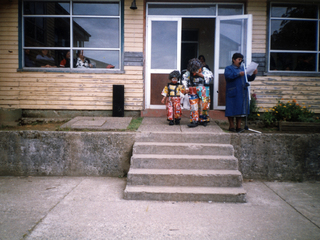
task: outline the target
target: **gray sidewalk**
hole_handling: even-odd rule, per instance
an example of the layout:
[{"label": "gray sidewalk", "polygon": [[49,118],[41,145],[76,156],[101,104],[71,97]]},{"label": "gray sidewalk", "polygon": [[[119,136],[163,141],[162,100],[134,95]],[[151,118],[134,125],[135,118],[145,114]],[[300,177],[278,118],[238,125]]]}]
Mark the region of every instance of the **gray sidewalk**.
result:
[{"label": "gray sidewalk", "polygon": [[247,192],[247,203],[235,204],[203,202],[169,202],[147,201],[128,201],[123,199],[123,192],[126,182],[126,178],[90,177],[0,177],[0,239],[146,239],[320,239],[320,183],[290,183],[253,181],[244,183],[244,187]]}]

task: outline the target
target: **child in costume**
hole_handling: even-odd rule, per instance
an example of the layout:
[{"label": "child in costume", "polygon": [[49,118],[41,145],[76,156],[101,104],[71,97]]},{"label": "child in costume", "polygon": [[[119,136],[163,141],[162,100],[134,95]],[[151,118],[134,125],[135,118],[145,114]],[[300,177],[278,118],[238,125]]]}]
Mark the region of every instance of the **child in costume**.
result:
[{"label": "child in costume", "polygon": [[194,58],[189,60],[187,70],[182,77],[182,82],[189,96],[190,110],[190,124],[188,124],[188,127],[196,127],[200,124],[206,127],[210,120],[209,114],[210,100],[210,89],[209,84],[213,79],[213,74],[210,70],[205,67],[202,67],[202,64],[199,59]]},{"label": "child in costume", "polygon": [[178,83],[181,75],[179,71],[175,70],[176,71],[172,71],[169,75],[169,80],[170,78],[171,82],[169,82],[167,86],[165,86],[161,94],[163,97],[161,101],[162,104],[166,103],[167,115],[167,120],[169,121],[169,125],[174,125],[174,122],[176,125],[180,124],[181,116],[181,94],[184,90],[184,86]]}]

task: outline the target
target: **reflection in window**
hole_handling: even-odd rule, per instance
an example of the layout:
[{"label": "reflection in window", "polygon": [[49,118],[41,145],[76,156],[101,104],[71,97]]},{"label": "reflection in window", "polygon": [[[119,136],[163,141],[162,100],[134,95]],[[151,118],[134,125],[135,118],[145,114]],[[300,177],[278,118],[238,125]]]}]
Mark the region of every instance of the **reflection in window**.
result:
[{"label": "reflection in window", "polygon": [[92,18],[74,18],[73,25],[73,30],[74,29],[73,33],[74,47],[100,47],[108,48],[112,47],[119,48],[119,19],[114,19]]},{"label": "reflection in window", "polygon": [[275,17],[292,18],[317,18],[317,9],[316,7],[312,5],[308,5],[286,4],[274,4],[271,9],[271,17]]},{"label": "reflection in window", "polygon": [[70,18],[45,18],[25,17],[24,31],[25,47],[36,47],[40,45],[46,47],[70,47]]},{"label": "reflection in window", "polygon": [[73,14],[76,15],[92,15],[111,16],[117,16],[119,12],[119,4],[115,3],[107,3],[109,4],[101,3],[74,3],[73,6]]},{"label": "reflection in window", "polygon": [[75,50],[73,55],[75,56],[74,63],[74,67],[79,69],[84,68],[101,68],[108,69],[119,68],[119,65],[115,65],[111,64],[114,62],[118,62],[119,55],[117,51],[99,51],[79,50]]},{"label": "reflection in window", "polygon": [[148,14],[151,15],[175,15],[200,16],[215,16],[216,14],[216,5],[214,4],[190,4],[186,5],[176,4],[149,4],[148,7]]},{"label": "reflection in window", "polygon": [[317,21],[310,21],[288,20],[273,20],[271,26],[271,33],[272,31],[271,40],[271,49],[276,50],[316,50],[317,38]]},{"label": "reflection in window", "polygon": [[[66,68],[76,68],[80,69],[80,65],[92,69],[100,68],[105,69],[113,68],[120,69],[120,56],[121,44],[120,29],[121,23],[120,12],[120,1],[107,2],[103,1],[89,2],[55,1],[32,1],[24,0],[22,5],[23,35],[23,47],[22,58],[23,67],[32,68],[30,67],[41,68],[45,67]],[[80,51],[90,62],[90,64],[76,64],[79,56],[77,55]],[[73,15],[70,11],[70,2],[73,7]]]},{"label": "reflection in window", "polygon": [[270,58],[270,70],[285,71],[316,71],[316,54],[298,53],[271,53]]},{"label": "reflection in window", "polygon": [[152,34],[151,39],[152,37],[151,56],[152,56],[151,63],[151,69],[170,69],[174,66],[177,66],[177,40],[178,42],[177,33],[177,21],[152,21]]},{"label": "reflection in window", "polygon": [[70,4],[67,2],[56,2],[50,1],[52,2],[30,1],[25,1],[23,11],[24,11],[24,15],[62,15],[69,14]]},{"label": "reflection in window", "polygon": [[284,4],[271,3],[270,20],[270,35],[269,39],[270,45],[269,54],[269,71],[289,71],[312,72],[319,71],[317,62],[319,57],[319,49],[317,45],[319,41],[318,20],[317,18],[319,9],[318,5],[285,4]]},{"label": "reflection in window", "polygon": [[242,15],[243,13],[243,5],[232,5],[234,4],[225,5],[219,4],[218,7],[218,14],[219,16],[236,15]]}]

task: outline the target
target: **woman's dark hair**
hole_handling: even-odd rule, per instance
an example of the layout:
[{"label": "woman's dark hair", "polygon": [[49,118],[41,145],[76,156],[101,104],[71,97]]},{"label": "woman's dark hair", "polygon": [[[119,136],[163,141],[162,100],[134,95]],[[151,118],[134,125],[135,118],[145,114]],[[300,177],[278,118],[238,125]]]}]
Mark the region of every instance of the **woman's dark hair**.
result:
[{"label": "woman's dark hair", "polygon": [[242,58],[243,60],[244,56],[240,53],[234,53],[232,57],[233,61],[234,60],[238,58]]},{"label": "woman's dark hair", "polygon": [[202,57],[204,62],[205,62],[205,58],[204,55],[199,55],[198,59],[200,59]]},{"label": "woman's dark hair", "polygon": [[169,75],[169,79],[171,80],[173,78],[177,78],[178,80],[181,76],[180,72],[177,70],[172,71]]}]

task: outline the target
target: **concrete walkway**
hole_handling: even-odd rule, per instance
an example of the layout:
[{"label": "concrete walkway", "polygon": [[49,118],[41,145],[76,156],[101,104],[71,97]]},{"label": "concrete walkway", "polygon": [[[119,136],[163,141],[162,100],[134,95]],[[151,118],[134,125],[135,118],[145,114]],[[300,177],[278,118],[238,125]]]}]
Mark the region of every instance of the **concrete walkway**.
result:
[{"label": "concrete walkway", "polygon": [[[244,182],[243,186],[247,192],[247,203],[177,202],[147,201],[129,201],[123,199],[123,194],[126,184],[126,178],[96,177],[0,177],[0,239],[96,239],[220,239],[278,239],[320,239],[320,183],[264,182],[260,181]],[[187,128],[187,119],[183,119],[181,126],[169,126],[165,119],[153,119],[149,118],[145,120],[138,131],[166,131],[171,132],[178,131],[194,133],[212,131],[223,132],[220,128],[211,123],[207,127],[199,126],[193,129]]]},{"label": "concrete walkway", "polygon": [[170,202],[148,201],[128,201],[123,199],[123,192],[126,182],[126,178],[90,177],[0,177],[0,239],[131,239],[277,239],[319,239],[320,233],[320,183],[289,183],[253,181],[244,183],[244,187],[247,192],[247,203],[235,204],[203,202]]}]

